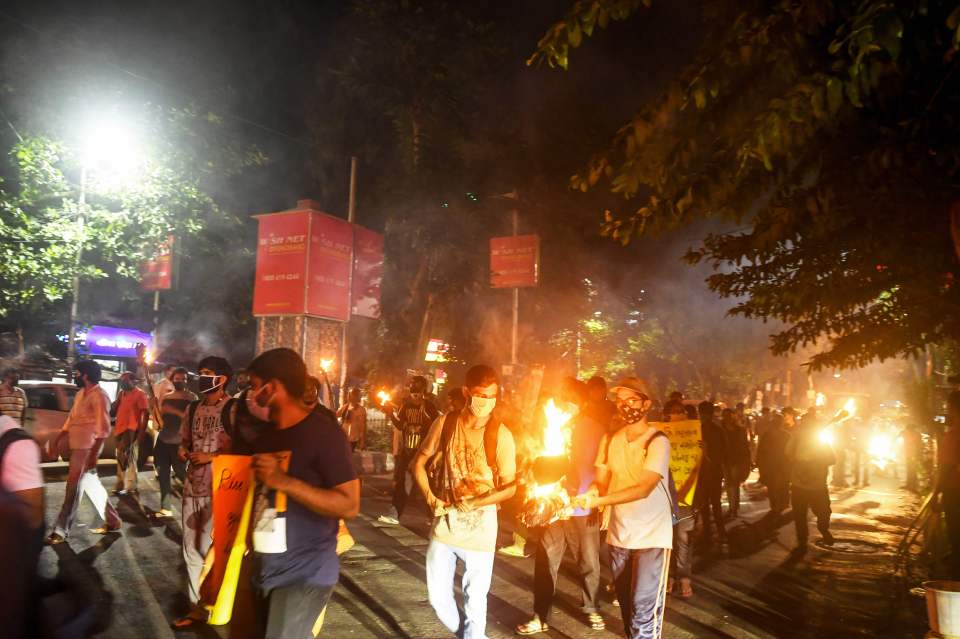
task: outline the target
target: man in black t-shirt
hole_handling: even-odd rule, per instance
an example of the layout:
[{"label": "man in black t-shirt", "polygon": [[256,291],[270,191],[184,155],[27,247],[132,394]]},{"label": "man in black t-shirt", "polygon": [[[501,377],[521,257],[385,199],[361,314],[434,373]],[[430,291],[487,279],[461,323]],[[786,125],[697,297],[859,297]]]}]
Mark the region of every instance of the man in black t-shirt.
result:
[{"label": "man in black t-shirt", "polygon": [[[249,365],[251,388],[244,399],[252,416],[270,421],[271,427],[263,430],[251,445],[254,471],[259,485],[253,516],[255,562],[255,585],[259,593],[258,622],[267,637],[313,637],[339,576],[339,563],[336,553],[339,520],[353,518],[359,513],[360,489],[349,446],[341,427],[326,413],[312,412],[302,403],[307,375],[305,363],[295,351],[283,348],[266,351]],[[285,471],[283,461],[286,456],[290,459]]]},{"label": "man in black t-shirt", "polygon": [[415,457],[421,441],[439,414],[438,408],[427,398],[427,380],[421,376],[414,376],[410,384],[410,397],[402,403],[398,411],[394,412],[390,406],[386,408],[388,417],[400,433],[400,444],[394,467],[394,488],[391,512],[378,518],[383,523],[398,524],[413,487],[413,478],[410,472],[410,465]]}]

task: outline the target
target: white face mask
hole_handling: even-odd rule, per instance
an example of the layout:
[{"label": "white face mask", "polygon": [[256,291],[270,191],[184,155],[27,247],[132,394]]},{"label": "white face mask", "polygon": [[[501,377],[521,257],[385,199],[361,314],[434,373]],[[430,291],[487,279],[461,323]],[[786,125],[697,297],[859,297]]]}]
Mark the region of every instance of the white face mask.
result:
[{"label": "white face mask", "polygon": [[497,401],[496,398],[486,398],[470,395],[469,409],[476,417],[481,418],[488,417],[496,405]]},{"label": "white face mask", "polygon": [[255,394],[247,390],[246,397],[246,403],[248,411],[253,417],[262,421],[269,421],[270,415],[269,402],[272,397],[267,398],[266,405],[262,405],[256,400],[260,396],[259,392]]}]

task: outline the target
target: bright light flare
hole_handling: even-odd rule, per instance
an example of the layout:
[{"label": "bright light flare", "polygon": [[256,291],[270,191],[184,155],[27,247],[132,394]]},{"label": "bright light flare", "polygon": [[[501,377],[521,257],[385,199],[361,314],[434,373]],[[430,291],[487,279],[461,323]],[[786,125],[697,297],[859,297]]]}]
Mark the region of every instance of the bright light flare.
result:
[{"label": "bright light flare", "polygon": [[894,440],[888,435],[881,433],[877,433],[872,436],[868,442],[867,453],[870,458],[872,463],[882,470],[889,464],[895,462],[896,450]]},{"label": "bright light flare", "polygon": [[822,444],[830,446],[833,446],[835,442],[835,436],[831,428],[823,428],[818,434],[818,441]]},{"label": "bright light flare", "polygon": [[386,390],[382,390],[377,393],[377,397],[382,405],[389,403],[391,399],[391,394],[385,391]]},{"label": "bright light flare", "polygon": [[156,354],[153,349],[148,347],[144,352],[144,362],[149,366],[153,364],[156,360]]},{"label": "bright light flare", "polygon": [[81,153],[83,163],[90,173],[90,178],[108,188],[121,188],[136,180],[144,163],[145,154],[134,127],[120,117],[115,115],[99,117],[87,124],[83,133]]},{"label": "bright light flare", "polygon": [[844,411],[851,417],[856,416],[858,408],[856,400],[853,398],[848,398],[843,407],[843,411]]},{"label": "bright light flare", "polygon": [[820,407],[824,406],[826,403],[826,395],[821,392],[817,392],[815,398],[815,406]]},{"label": "bright light flare", "polygon": [[325,373],[329,372],[333,364],[333,359],[320,359],[320,366],[321,370]]}]

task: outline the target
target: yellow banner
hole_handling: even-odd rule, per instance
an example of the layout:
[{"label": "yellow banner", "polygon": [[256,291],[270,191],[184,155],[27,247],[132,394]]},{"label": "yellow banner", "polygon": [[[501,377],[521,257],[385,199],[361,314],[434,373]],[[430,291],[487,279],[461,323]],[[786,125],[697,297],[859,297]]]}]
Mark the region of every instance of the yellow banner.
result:
[{"label": "yellow banner", "polygon": [[677,490],[678,500],[681,505],[692,506],[694,501],[697,479],[701,461],[702,449],[700,442],[702,438],[700,421],[696,420],[685,420],[670,422],[658,422],[651,425],[661,430],[669,437],[671,448],[670,467]]}]

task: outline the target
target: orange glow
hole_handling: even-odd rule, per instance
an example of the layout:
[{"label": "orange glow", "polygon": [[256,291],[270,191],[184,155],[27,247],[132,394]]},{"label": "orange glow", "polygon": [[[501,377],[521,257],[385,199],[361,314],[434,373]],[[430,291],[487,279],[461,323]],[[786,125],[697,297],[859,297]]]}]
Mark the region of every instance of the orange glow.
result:
[{"label": "orange glow", "polygon": [[382,390],[377,393],[377,397],[380,401],[381,404],[385,404],[391,401],[391,395],[384,390]]},{"label": "orange glow", "polygon": [[324,373],[328,372],[333,364],[334,359],[321,359],[320,364],[321,369]]}]

